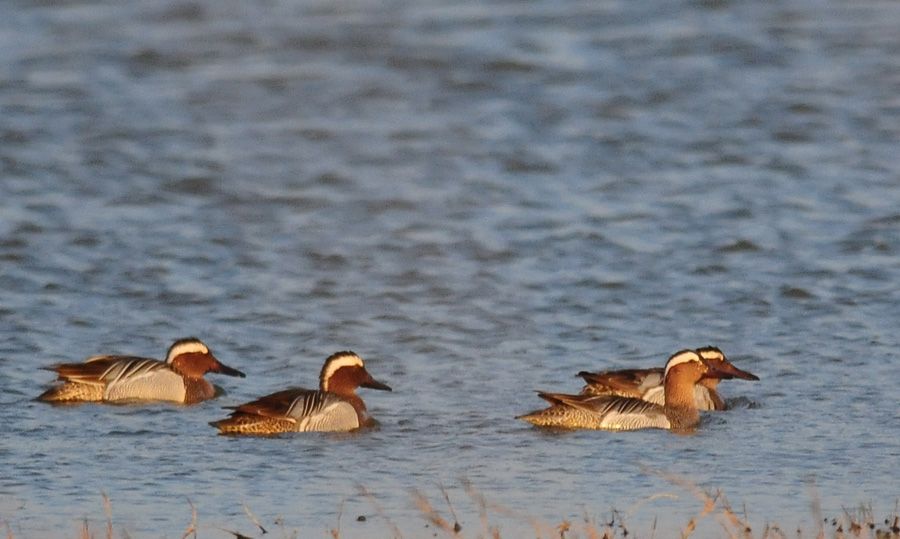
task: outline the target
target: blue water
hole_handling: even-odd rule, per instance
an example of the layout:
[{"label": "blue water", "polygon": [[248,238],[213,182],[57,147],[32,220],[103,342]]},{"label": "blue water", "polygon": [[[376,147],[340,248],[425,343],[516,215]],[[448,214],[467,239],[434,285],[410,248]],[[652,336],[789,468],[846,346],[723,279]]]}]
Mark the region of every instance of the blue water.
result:
[{"label": "blue water", "polygon": [[[870,502],[877,517],[891,512],[900,493],[900,397],[897,388],[900,311],[900,3],[868,2],[365,1],[73,0],[54,2],[0,1],[0,375],[0,524],[18,538],[76,536],[84,518],[98,535],[107,521],[101,496],[108,495],[117,537],[182,537],[195,506],[201,537],[259,536],[243,505],[273,534],[321,537],[339,525],[341,537],[433,536],[410,492],[417,488],[452,522],[441,488],[445,488],[466,537],[487,536],[473,488],[487,499],[487,521],[504,536],[559,536],[552,528],[568,519],[580,535],[584,514],[603,522],[618,508],[634,536],[675,536],[704,505],[676,477],[723,496],[759,533],[768,522],[813,533],[819,524],[810,504],[818,499],[825,517]],[[722,384],[733,411],[709,416],[692,437],[659,431],[546,433],[512,418],[542,405],[532,390],[578,391],[578,370],[660,365],[677,349],[715,344],[762,381]],[[213,378],[227,394],[197,406],[51,406],[32,401],[53,379],[41,366],[114,352],[161,357],[174,338],[200,336],[223,362],[247,372],[247,379]],[[219,437],[206,423],[225,416],[221,409],[291,385],[313,385],[325,356],[353,348],[394,392],[361,392],[382,428],[373,432],[249,439]],[[694,537],[724,536],[719,510],[701,520]]]}]

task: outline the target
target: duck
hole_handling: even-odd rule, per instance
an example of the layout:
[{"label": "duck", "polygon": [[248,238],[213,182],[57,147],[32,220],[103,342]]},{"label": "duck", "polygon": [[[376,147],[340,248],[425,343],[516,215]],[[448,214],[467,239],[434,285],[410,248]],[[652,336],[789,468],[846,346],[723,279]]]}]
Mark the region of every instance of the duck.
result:
[{"label": "duck", "polygon": [[695,350],[682,350],[670,356],[663,370],[664,404],[660,405],[633,397],[604,394],[599,395],[583,394],[574,395],[544,392],[538,392],[539,396],[550,403],[550,407],[523,415],[518,418],[537,426],[576,429],[629,430],[656,428],[683,432],[694,430],[701,420],[694,396],[694,387],[704,378],[721,378],[734,375],[734,369],[727,364],[705,359]]},{"label": "duck", "polygon": [[[582,371],[577,374],[587,383],[581,390],[581,394],[594,395],[614,395],[637,398],[662,405],[664,401],[663,374],[664,368],[629,369],[595,372]],[[694,388],[694,392],[696,407],[702,411],[722,411],[727,409],[727,404],[718,391],[719,378],[703,378]],[[737,378],[758,381],[759,377],[749,372],[739,369],[729,361],[722,350],[714,346],[706,346],[695,350],[705,360],[727,365],[727,369],[734,373],[721,378],[723,379]]]},{"label": "duck", "polygon": [[387,391],[393,391],[388,385],[374,379],[366,369],[363,359],[353,351],[340,351],[330,355],[325,361],[319,375],[319,389],[315,390],[298,387],[282,390],[232,408],[231,416],[209,424],[219,429],[219,434],[269,435],[290,432],[344,432],[377,425],[377,421],[369,415],[365,403],[355,392],[358,387]]},{"label": "duck", "polygon": [[56,373],[61,384],[51,387],[37,398],[41,401],[59,403],[88,402],[157,401],[185,404],[194,404],[213,398],[216,394],[215,387],[203,377],[210,372],[245,378],[244,373],[220,362],[200,339],[191,337],[175,340],[169,348],[164,361],[144,357],[120,355],[99,355],[90,357],[81,363],[62,363],[43,368]]}]

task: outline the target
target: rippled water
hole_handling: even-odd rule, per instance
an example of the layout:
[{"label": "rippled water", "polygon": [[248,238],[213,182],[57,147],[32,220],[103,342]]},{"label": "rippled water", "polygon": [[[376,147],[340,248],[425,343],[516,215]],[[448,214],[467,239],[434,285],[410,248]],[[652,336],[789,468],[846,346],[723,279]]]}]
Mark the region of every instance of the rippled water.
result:
[{"label": "rippled water", "polygon": [[[861,502],[889,512],[898,494],[900,403],[897,386],[900,309],[900,3],[880,2],[364,1],[10,1],[0,3],[0,291],[0,519],[17,537],[74,536],[85,516],[98,531],[105,520],[100,493],[109,495],[116,528],[138,537],[181,537],[195,505],[204,538],[254,533],[244,503],[268,526],[320,536],[339,523],[343,537],[388,536],[387,515],[406,537],[432,536],[408,492],[417,487],[447,514],[438,485],[444,484],[466,534],[481,530],[477,504],[463,489],[464,477],[493,504],[488,516],[506,538],[533,532],[530,516],[548,525],[622,509],[637,533],[646,535],[654,518],[681,528],[701,507],[691,493],[651,471],[675,474],[725,493],[759,530],[767,522],[812,528],[810,481],[814,481],[826,515]],[[714,343],[761,382],[727,382],[723,391],[737,409],[707,418],[698,433],[544,433],[512,418],[542,405],[532,389],[578,390],[578,370],[662,364],[669,352]],[[172,339],[200,335],[223,361],[248,373],[247,379],[215,378],[228,394],[196,406],[50,406],[32,401],[53,378],[38,367],[108,351],[161,357]],[[325,356],[346,347],[359,352],[394,393],[363,392],[382,429],[353,435],[303,435],[261,440],[219,437],[206,423],[224,416],[222,408],[289,385],[313,384]],[[710,517],[697,535],[718,536],[722,528]]]}]

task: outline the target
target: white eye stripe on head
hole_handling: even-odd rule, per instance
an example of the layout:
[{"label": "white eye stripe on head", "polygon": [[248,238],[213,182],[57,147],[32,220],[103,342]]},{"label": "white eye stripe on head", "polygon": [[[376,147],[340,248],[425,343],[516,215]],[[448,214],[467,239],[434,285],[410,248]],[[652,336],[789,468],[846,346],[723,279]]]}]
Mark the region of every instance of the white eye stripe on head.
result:
[{"label": "white eye stripe on head", "polygon": [[689,350],[684,350],[673,355],[667,362],[665,369],[664,376],[666,376],[671,368],[677,365],[694,361],[698,362],[702,361],[700,357],[696,352]]},{"label": "white eye stripe on head", "polygon": [[167,363],[171,363],[174,358],[184,354],[194,353],[209,354],[209,348],[199,340],[190,340],[175,343],[169,350],[166,360]]},{"label": "white eye stripe on head", "polygon": [[704,359],[713,360],[717,360],[721,361],[725,360],[725,356],[723,352],[717,348],[709,348],[699,349],[698,352],[700,356]]},{"label": "white eye stripe on head", "polygon": [[321,376],[322,381],[327,382],[340,368],[349,367],[364,367],[362,359],[357,355],[351,352],[334,354],[327,362]]}]

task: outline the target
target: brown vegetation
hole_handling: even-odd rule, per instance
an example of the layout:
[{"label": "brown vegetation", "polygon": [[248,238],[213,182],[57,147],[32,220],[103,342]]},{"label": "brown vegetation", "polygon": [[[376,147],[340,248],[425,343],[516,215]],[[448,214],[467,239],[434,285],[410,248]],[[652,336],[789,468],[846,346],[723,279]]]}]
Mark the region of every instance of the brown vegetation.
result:
[{"label": "brown vegetation", "polygon": [[[372,536],[396,538],[441,537],[456,538],[499,539],[503,536],[499,525],[491,523],[490,514],[527,522],[537,539],[629,539],[665,537],[689,538],[694,534],[699,523],[706,519],[714,519],[722,529],[719,537],[730,539],[787,539],[789,535],[797,538],[832,539],[900,539],[900,508],[896,502],[892,513],[884,519],[876,519],[871,504],[852,509],[843,508],[839,516],[823,518],[819,500],[815,490],[811,488],[811,511],[817,529],[787,533],[776,523],[768,523],[758,532],[751,527],[747,518],[735,512],[721,491],[710,492],[683,478],[647,469],[695,496],[700,503],[699,509],[680,529],[658,530],[656,518],[639,529],[630,526],[625,515],[631,515],[638,507],[655,498],[673,496],[669,494],[657,494],[636,504],[628,511],[610,510],[609,517],[601,520],[586,513],[577,523],[565,519],[555,525],[538,520],[529,514],[490,501],[466,479],[460,483],[479,514],[478,524],[461,525],[446,488],[438,485],[443,510],[435,506],[426,494],[415,488],[411,493],[412,501],[425,522],[425,529],[404,533],[385,512],[374,494],[363,486],[359,487],[360,494],[372,507],[385,528],[378,529],[373,525]],[[264,537],[286,539],[299,537],[299,530],[288,530],[280,518],[274,521],[278,534],[270,534],[246,503],[242,507],[255,531],[246,533],[218,528],[238,539],[258,539]],[[85,519],[76,535],[77,539],[115,539],[112,504],[106,493],[101,493],[105,517],[102,535],[97,535]],[[191,518],[181,539],[198,538],[197,509],[189,499]],[[340,523],[345,503],[341,502],[336,527],[326,532],[334,539],[342,538]],[[7,531],[6,539],[16,539],[8,523],[4,523]],[[118,538],[132,539],[127,531],[119,529]],[[366,517],[361,516],[356,520],[365,521]]]}]

